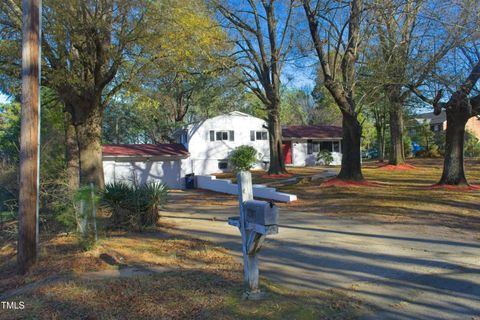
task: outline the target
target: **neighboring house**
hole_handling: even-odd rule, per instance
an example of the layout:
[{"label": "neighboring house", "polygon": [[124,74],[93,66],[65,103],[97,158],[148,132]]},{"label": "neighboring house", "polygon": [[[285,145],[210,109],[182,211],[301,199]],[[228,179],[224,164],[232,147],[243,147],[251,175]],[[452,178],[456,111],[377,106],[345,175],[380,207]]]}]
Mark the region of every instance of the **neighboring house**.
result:
[{"label": "neighboring house", "polygon": [[287,127],[282,130],[283,150],[286,164],[296,166],[312,166],[316,164],[317,156],[320,151],[327,150],[331,152],[334,160],[332,164],[340,165],[342,156],[341,151],[342,127],[326,126],[303,125],[301,126],[293,126]]},{"label": "neighboring house", "polygon": [[[446,113],[443,109],[439,115],[435,115],[432,113],[424,113],[415,115],[415,119],[419,124],[427,122],[430,126],[430,129],[434,132],[441,132],[445,131],[447,127]],[[471,117],[468,121],[466,125],[466,130],[474,135],[478,139],[480,139],[480,120],[476,117]]]},{"label": "neighboring house", "polygon": [[[269,139],[265,121],[244,113],[236,111],[211,118],[201,122],[189,125],[185,128],[176,132],[175,137],[177,143],[171,144],[103,145],[103,154],[105,181],[110,182],[123,180],[141,183],[148,181],[159,181],[167,184],[173,188],[183,188],[185,184],[185,179],[186,174],[204,175],[231,170],[228,159],[231,152],[237,147],[243,145],[253,146],[259,153],[259,160],[255,168],[268,168],[269,156]],[[341,164],[341,145],[342,129],[338,127],[322,126],[291,126],[283,129],[283,149],[286,164],[292,166],[308,166],[315,165],[318,152],[325,149],[332,152],[334,159],[334,164]]]}]

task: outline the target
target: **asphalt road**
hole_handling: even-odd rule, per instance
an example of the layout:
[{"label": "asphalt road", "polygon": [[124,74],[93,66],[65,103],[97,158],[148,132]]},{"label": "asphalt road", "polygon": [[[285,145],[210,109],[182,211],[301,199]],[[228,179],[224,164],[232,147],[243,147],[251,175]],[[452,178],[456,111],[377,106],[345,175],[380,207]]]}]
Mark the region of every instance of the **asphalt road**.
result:
[{"label": "asphalt road", "polygon": [[[260,274],[273,281],[297,289],[315,289],[334,288],[341,289],[363,300],[372,307],[372,312],[364,319],[480,319],[480,232],[449,228],[433,224],[384,224],[332,217],[313,212],[296,212],[283,209],[280,215],[280,234],[268,238],[260,254]],[[241,260],[240,238],[238,230],[226,224],[227,217],[238,215],[238,206],[203,203],[201,193],[195,204],[182,202],[183,197],[196,198],[196,192],[174,193],[162,215],[164,219],[174,223],[175,227],[197,237],[212,241],[229,249]]]}]

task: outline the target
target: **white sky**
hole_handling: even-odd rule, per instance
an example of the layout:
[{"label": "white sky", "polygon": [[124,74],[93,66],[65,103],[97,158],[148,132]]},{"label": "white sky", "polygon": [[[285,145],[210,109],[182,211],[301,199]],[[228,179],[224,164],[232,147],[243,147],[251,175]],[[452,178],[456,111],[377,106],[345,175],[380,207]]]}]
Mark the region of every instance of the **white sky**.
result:
[{"label": "white sky", "polygon": [[0,103],[4,103],[7,102],[8,98],[7,96],[1,93],[0,94]]}]

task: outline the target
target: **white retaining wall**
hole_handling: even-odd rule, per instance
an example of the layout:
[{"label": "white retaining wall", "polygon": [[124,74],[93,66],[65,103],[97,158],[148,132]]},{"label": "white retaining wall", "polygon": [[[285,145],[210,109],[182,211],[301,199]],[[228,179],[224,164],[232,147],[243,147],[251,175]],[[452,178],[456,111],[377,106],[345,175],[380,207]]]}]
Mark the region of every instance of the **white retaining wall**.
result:
[{"label": "white retaining wall", "polygon": [[[196,176],[197,188],[209,190],[218,192],[223,193],[237,195],[238,193],[238,185],[233,183],[227,179],[218,179],[214,176]],[[263,185],[253,184],[253,193],[254,197],[272,200],[282,202],[289,202],[298,200],[296,195],[279,192],[274,188],[268,187]]]}]

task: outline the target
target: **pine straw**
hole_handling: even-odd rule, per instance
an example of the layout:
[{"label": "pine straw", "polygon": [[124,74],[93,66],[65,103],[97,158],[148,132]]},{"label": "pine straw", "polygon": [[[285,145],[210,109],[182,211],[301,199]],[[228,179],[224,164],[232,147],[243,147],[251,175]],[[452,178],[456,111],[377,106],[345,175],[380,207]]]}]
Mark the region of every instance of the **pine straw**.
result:
[{"label": "pine straw", "polygon": [[405,164],[394,165],[390,164],[384,164],[379,166],[378,169],[392,171],[399,171],[412,170],[416,169],[416,167],[410,164],[405,163]]}]

